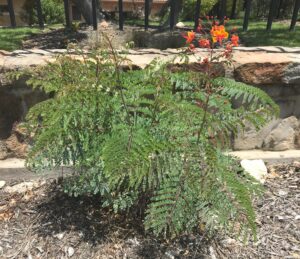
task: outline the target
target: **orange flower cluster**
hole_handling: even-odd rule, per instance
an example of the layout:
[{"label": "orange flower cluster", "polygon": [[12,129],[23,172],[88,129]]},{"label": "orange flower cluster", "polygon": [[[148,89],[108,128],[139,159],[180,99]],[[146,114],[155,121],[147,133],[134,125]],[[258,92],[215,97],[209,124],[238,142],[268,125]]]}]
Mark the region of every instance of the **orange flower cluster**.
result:
[{"label": "orange flower cluster", "polygon": [[[236,29],[236,28],[233,29],[230,34],[227,32],[225,26],[224,26],[229,19],[224,20],[224,25],[220,25],[218,21],[213,20],[211,29],[209,33],[206,33],[204,28],[202,24],[202,20],[200,18],[199,20],[199,25],[195,33],[194,31],[190,31],[185,34],[181,35],[186,39],[186,44],[188,45],[190,50],[192,50],[196,48],[195,44],[197,40],[199,44],[197,44],[200,48],[204,48],[213,49],[215,44],[219,44],[221,46],[226,46],[226,55],[229,55],[231,51],[228,51],[228,46],[230,46],[230,48],[239,46],[239,38],[237,34],[235,33]],[[201,39],[195,39],[198,34],[201,35]],[[211,17],[212,20],[215,17]],[[208,19],[209,21],[209,16]],[[196,34],[197,31],[197,35]]]},{"label": "orange flower cluster", "polygon": [[184,35],[182,36],[186,39],[186,43],[188,44],[192,43],[192,42],[195,38],[195,32],[191,31],[186,34],[188,35]]},{"label": "orange flower cluster", "polygon": [[229,35],[229,34],[225,29],[224,25],[214,25],[211,30],[210,32],[211,34],[213,43],[217,43],[222,44],[223,40],[224,40],[228,39]]},{"label": "orange flower cluster", "polygon": [[237,47],[238,45],[239,47],[239,36],[238,36],[234,34],[233,36],[232,34],[231,41],[232,45]]},{"label": "orange flower cluster", "polygon": [[199,42],[198,41],[200,47],[203,48],[210,48],[210,40],[206,39],[200,39]]}]

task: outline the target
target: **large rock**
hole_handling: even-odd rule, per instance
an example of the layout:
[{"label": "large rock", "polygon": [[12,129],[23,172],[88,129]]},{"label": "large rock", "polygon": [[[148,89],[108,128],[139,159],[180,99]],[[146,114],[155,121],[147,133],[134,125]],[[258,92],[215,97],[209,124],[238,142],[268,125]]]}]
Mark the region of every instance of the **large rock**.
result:
[{"label": "large rock", "polygon": [[296,148],[295,141],[296,143],[296,136],[299,129],[299,122],[297,118],[293,116],[290,117],[285,119],[280,122],[270,133],[265,139],[263,143],[263,149],[273,151],[282,151]]},{"label": "large rock", "polygon": [[8,137],[9,137],[12,129],[13,123],[20,120],[22,116],[23,112],[22,102],[21,98],[18,97],[11,93],[8,93],[0,90],[0,139],[4,139]]},{"label": "large rock", "polygon": [[24,129],[19,125],[15,125],[12,132],[12,135],[5,141],[7,149],[8,149],[13,157],[20,158],[26,158],[28,150],[28,146],[26,142],[26,133]]},{"label": "large rock", "polygon": [[296,149],[300,149],[300,127],[295,133],[295,147]]},{"label": "large rock", "polygon": [[3,160],[9,157],[9,152],[6,146],[6,143],[5,142],[0,140],[0,160]]},{"label": "large rock", "polygon": [[283,83],[283,78],[285,74],[285,71],[289,65],[289,63],[248,63],[250,64],[245,64],[236,68],[235,72],[234,72],[236,80],[241,81],[248,84],[261,85],[267,85],[278,84]]},{"label": "large rock", "polygon": [[285,73],[283,78],[283,82],[287,84],[295,84],[300,85],[300,63],[293,63],[286,68]]},{"label": "large rock", "polygon": [[2,189],[6,184],[6,182],[2,180],[0,182],[0,189]]},{"label": "large rock", "polygon": [[234,142],[233,146],[234,150],[244,150],[261,149],[263,145],[265,138],[269,135],[273,128],[277,126],[280,122],[282,120],[276,119],[274,119],[265,126],[259,130],[257,131],[255,127],[251,124],[247,124],[244,130],[238,133],[238,134],[234,140]]}]

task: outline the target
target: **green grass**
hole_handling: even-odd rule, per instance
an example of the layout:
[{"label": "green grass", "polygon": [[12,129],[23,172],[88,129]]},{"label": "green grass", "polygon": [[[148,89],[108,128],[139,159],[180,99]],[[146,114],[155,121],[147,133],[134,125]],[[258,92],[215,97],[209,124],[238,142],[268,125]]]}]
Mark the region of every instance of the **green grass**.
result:
[{"label": "green grass", "polygon": [[249,29],[246,33],[242,31],[242,20],[234,20],[229,23],[230,27],[237,26],[239,34],[241,39],[241,43],[247,46],[279,46],[296,47],[300,47],[300,27],[298,22],[296,30],[291,32],[289,31],[290,21],[284,21],[274,22],[272,26],[272,30],[269,32],[266,31],[266,27],[267,21],[250,21],[249,25]]},{"label": "green grass", "polygon": [[11,51],[22,48],[22,40],[27,37],[33,34],[39,33],[41,30],[37,28],[32,27],[19,27],[14,29],[12,28],[0,28],[0,49],[3,50]]},{"label": "green grass", "polygon": [[[300,47],[300,20],[298,23],[295,31],[291,32],[289,31],[290,21],[274,21],[271,32],[267,32],[266,29],[267,21],[249,21],[249,28],[247,32],[243,32],[243,19],[238,19],[236,20],[231,20],[227,25],[227,29],[230,30],[234,27],[237,27],[239,36],[241,40],[241,44],[247,46],[251,47],[256,46],[279,46],[296,47]],[[137,25],[141,26],[145,24],[143,20],[126,20],[124,25]],[[194,21],[184,21],[184,24],[192,28],[194,25]],[[154,21],[150,21],[150,25],[158,26],[160,22]]]},{"label": "green grass", "polygon": [[[228,25],[228,30],[236,26],[241,40],[241,44],[247,46],[279,46],[296,47],[300,47],[300,23],[299,21],[294,32],[289,32],[289,21],[284,22],[282,21],[273,23],[272,31],[267,33],[266,28],[266,21],[250,21],[249,25],[249,29],[247,32],[243,32],[242,29],[243,21],[240,19],[230,21]],[[33,34],[39,33],[42,31],[36,27],[20,27],[15,29],[9,28],[0,28],[0,49],[4,50],[11,51],[22,48],[22,40],[27,37]],[[124,25],[143,25],[144,21],[142,20],[127,20]],[[61,28],[63,25],[51,25],[51,29],[57,28]],[[188,26],[193,26],[193,22],[189,21],[183,22]],[[159,25],[158,21],[150,21],[150,25]]]},{"label": "green grass", "polygon": [[42,30],[37,27],[19,27],[12,29],[14,28],[0,28],[0,50],[12,51],[14,50],[21,49],[22,47],[22,41],[27,37],[31,35],[36,34],[43,32],[45,32],[50,29],[58,29],[64,27],[60,24],[54,24],[48,26],[43,30]]},{"label": "green grass", "polygon": [[[230,31],[233,27],[237,27],[239,36],[240,36],[241,44],[247,46],[251,47],[258,46],[277,46],[296,47],[300,47],[300,23],[299,21],[296,27],[296,30],[292,32],[289,31],[290,21],[279,21],[273,22],[272,29],[269,33],[266,30],[267,21],[249,21],[249,28],[247,32],[242,32],[243,22],[242,18],[236,20],[231,20],[227,25],[227,29]],[[189,26],[193,26],[193,22],[183,22]]]}]

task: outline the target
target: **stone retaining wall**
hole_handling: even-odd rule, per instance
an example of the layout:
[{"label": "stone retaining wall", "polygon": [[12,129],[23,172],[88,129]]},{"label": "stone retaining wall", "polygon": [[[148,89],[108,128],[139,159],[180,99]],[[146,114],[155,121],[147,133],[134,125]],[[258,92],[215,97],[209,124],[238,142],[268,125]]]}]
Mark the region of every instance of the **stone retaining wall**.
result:
[{"label": "stone retaining wall", "polygon": [[[251,127],[246,128],[246,131],[240,133],[238,138],[234,142],[233,147],[237,150],[257,149],[276,150],[282,150],[300,148],[300,126],[299,122],[300,114],[300,48],[272,47],[264,47],[250,48],[238,47],[234,53],[234,66],[225,72],[226,76],[234,78],[239,81],[254,85],[259,87],[268,93],[279,105],[281,109],[280,119],[271,122],[258,133]],[[15,121],[21,120],[32,105],[46,98],[44,94],[37,92],[33,92],[26,86],[25,81],[11,82],[6,80],[4,74],[9,71],[13,71],[44,64],[55,59],[56,56],[67,51],[59,49],[46,50],[34,49],[32,50],[22,50],[11,52],[0,51],[0,139],[6,138]],[[180,50],[172,49],[163,50],[153,49],[129,50],[127,57],[131,61],[136,69],[144,69],[153,59],[158,58],[166,61],[172,59]],[[206,57],[209,53],[204,50],[198,50],[195,57]],[[196,62],[196,58],[191,57],[190,63]]]}]

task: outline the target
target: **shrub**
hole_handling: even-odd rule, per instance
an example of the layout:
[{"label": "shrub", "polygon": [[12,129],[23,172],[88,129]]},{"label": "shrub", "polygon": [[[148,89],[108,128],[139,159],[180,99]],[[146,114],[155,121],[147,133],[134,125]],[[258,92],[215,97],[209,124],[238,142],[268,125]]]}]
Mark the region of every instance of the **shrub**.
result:
[{"label": "shrub", "polygon": [[[198,64],[203,72],[192,72],[184,68],[174,71],[171,64],[155,60],[145,70],[127,71],[129,66],[125,56],[117,53],[108,40],[109,48],[97,49],[91,54],[73,55],[60,56],[55,62],[31,72],[33,76],[29,81],[32,86],[53,94],[53,98],[38,104],[31,109],[27,117],[27,124],[35,142],[27,162],[28,166],[36,170],[59,167],[65,165],[74,167],[75,172],[74,176],[66,179],[66,191],[72,195],[80,195],[86,193],[101,194],[103,206],[112,206],[116,211],[130,209],[138,206],[142,216],[145,214],[145,227],[157,235],[174,236],[184,232],[190,232],[203,225],[208,232],[219,230],[234,230],[246,235],[250,229],[255,236],[255,214],[251,202],[253,195],[260,193],[261,187],[256,181],[243,171],[236,160],[224,153],[224,146],[229,142],[230,136],[249,122],[260,128],[273,114],[278,114],[278,108],[269,96],[260,89],[229,79],[213,77],[211,73],[212,60],[205,59]],[[213,42],[208,53],[214,51],[212,47],[222,43],[221,36],[228,37],[221,27],[214,27]],[[236,99],[240,99],[244,105],[234,109],[231,102]],[[187,44],[192,44],[196,35],[191,32],[187,38]],[[228,56],[229,46],[225,50],[215,55]],[[187,60],[189,56],[184,52],[182,57]],[[215,33],[219,37],[214,40]]]},{"label": "shrub", "polygon": [[[63,1],[57,0],[41,0],[44,21],[46,24],[50,24],[63,23],[64,21],[64,10]],[[37,24],[38,20],[36,8],[36,1],[34,0],[26,0],[23,6],[23,11],[21,15],[22,19],[29,23],[30,25]]]}]

